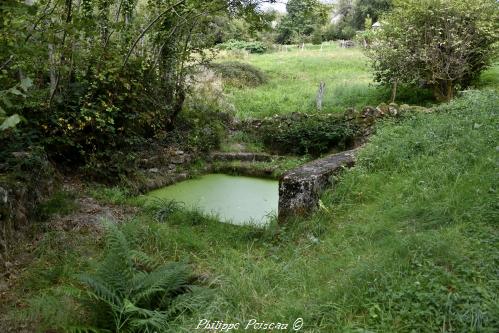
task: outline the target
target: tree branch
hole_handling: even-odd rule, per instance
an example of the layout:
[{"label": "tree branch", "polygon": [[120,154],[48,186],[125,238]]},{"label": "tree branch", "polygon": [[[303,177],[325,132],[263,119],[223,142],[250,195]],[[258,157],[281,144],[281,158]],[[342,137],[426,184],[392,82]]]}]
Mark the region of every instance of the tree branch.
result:
[{"label": "tree branch", "polygon": [[158,15],[155,19],[150,22],[147,26],[140,34],[136,39],[129,50],[127,54],[123,63],[122,67],[124,67],[127,63],[131,54],[140,40],[152,27],[155,24],[160,20],[160,18],[179,5],[185,2],[187,0],[181,0],[176,3],[172,5]]}]

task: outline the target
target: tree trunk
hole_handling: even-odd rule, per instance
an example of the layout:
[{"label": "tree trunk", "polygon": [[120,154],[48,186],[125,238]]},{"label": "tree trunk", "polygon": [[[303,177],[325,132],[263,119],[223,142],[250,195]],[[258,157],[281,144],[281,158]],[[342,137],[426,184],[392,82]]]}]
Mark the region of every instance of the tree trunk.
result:
[{"label": "tree trunk", "polygon": [[447,102],[453,99],[454,95],[454,91],[453,82],[450,80],[446,80],[444,81],[440,81],[434,84],[433,88],[435,97],[439,102]]},{"label": "tree trunk", "polygon": [[447,82],[446,80],[446,101],[449,101],[453,99],[454,95],[453,86],[452,81],[448,80]]},{"label": "tree trunk", "polygon": [[49,67],[50,87],[50,91],[51,95],[53,94],[56,88],[57,81],[56,68],[56,61],[54,53],[54,48],[53,44],[49,43],[48,46],[48,53]]},{"label": "tree trunk", "polygon": [[168,121],[167,129],[171,131],[172,130],[174,129],[176,119],[182,110],[186,95],[185,90],[183,86],[177,86],[177,91],[174,102],[172,110],[172,113],[169,118]]},{"label": "tree trunk", "polygon": [[[60,44],[60,52],[61,52],[57,71],[55,83],[52,88],[53,88],[50,95],[49,100],[49,106],[51,106],[57,90],[59,86],[61,80],[62,72],[62,68],[66,60],[65,48],[66,40],[68,32],[65,28],[63,33],[62,40]],[[65,22],[68,27],[71,22],[73,13],[72,0],[66,0],[65,3],[66,17]]]}]

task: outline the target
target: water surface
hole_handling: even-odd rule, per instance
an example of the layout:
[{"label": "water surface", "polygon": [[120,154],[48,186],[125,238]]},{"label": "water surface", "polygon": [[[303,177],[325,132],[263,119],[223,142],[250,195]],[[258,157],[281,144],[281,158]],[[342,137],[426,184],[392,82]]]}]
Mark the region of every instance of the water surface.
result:
[{"label": "water surface", "polygon": [[221,174],[208,174],[195,179],[188,180],[150,192],[147,196],[176,201],[183,202],[187,207],[199,209],[205,213],[217,215],[222,221],[237,224],[252,224],[263,225],[269,222],[269,216],[276,214],[278,203],[278,181],[272,180],[241,176],[232,176]]}]

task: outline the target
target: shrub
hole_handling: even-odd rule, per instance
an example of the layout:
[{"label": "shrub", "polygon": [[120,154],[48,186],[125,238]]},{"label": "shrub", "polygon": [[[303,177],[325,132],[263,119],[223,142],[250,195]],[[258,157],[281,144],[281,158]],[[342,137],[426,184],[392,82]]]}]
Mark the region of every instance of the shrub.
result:
[{"label": "shrub", "polygon": [[391,84],[396,88],[397,83],[419,84],[424,83],[432,87],[438,100],[451,100],[458,89],[468,87],[490,63],[494,56],[494,48],[498,38],[497,25],[498,19],[497,2],[486,0],[465,0],[459,1],[437,0],[409,1],[401,2],[383,19],[381,28],[374,30],[367,35],[371,46],[365,50],[371,60],[375,75],[375,80],[383,84]]},{"label": "shrub", "polygon": [[247,87],[253,87],[261,85],[267,82],[267,77],[265,73],[256,67],[250,64],[233,61],[228,62],[216,63],[210,65],[211,68],[224,79],[224,81],[233,86],[240,88]]},{"label": "shrub", "polygon": [[174,131],[170,133],[166,144],[181,145],[187,150],[200,153],[205,153],[220,147],[222,139],[226,129],[226,123],[225,114],[221,112],[209,111],[196,114],[193,112],[196,110],[189,110],[180,115]]},{"label": "shrub", "polygon": [[80,276],[80,280],[85,287],[85,296],[80,300],[89,315],[88,328],[78,328],[82,331],[137,332],[170,332],[170,321],[194,304],[198,305],[203,304],[205,292],[200,288],[189,284],[193,279],[189,268],[185,263],[172,262],[165,264],[161,264],[156,260],[143,252],[131,248],[128,240],[123,233],[115,226],[109,225],[106,254],[94,273],[85,274]]},{"label": "shrub", "polygon": [[107,183],[114,183],[120,180],[125,176],[131,176],[137,171],[137,154],[132,152],[114,151],[110,149],[107,149],[100,152],[90,154],[85,165],[80,170],[90,179],[98,182]]},{"label": "shrub", "polygon": [[323,40],[323,32],[321,27],[316,27],[311,37],[311,40],[312,44],[317,45],[318,45],[322,44]]},{"label": "shrub", "polygon": [[217,48],[223,50],[245,50],[251,53],[259,53],[259,54],[263,53],[267,51],[267,47],[264,43],[257,41],[250,41],[232,40],[227,41],[227,42],[220,44],[217,45]]},{"label": "shrub", "polygon": [[298,119],[293,119],[293,114],[290,118],[285,116],[273,118],[264,122],[260,128],[264,144],[270,149],[279,153],[306,154],[318,155],[326,152],[335,147],[345,148],[351,145],[357,132],[357,126],[341,118],[328,115],[300,115]]}]

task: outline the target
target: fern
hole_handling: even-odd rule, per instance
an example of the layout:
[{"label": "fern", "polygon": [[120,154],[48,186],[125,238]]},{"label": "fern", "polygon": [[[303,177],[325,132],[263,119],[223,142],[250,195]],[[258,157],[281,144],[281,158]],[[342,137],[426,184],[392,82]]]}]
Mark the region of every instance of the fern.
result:
[{"label": "fern", "polygon": [[105,256],[93,273],[79,275],[79,280],[85,288],[84,298],[80,298],[81,303],[85,306],[91,319],[89,326],[69,327],[65,331],[72,332],[114,332],[118,333],[153,332],[167,332],[171,330],[169,323],[174,320],[176,316],[195,307],[194,302],[200,304],[207,300],[201,291],[205,288],[192,288],[189,284],[192,278],[189,266],[184,263],[173,262],[161,265],[159,261],[136,249],[132,249],[126,236],[114,225],[109,225],[107,232],[107,243]]},{"label": "fern", "polygon": [[153,217],[155,221],[159,223],[163,223],[168,220],[171,215],[183,209],[185,203],[172,200],[167,200],[159,198],[153,198],[149,204],[147,208],[153,213]]},{"label": "fern", "polygon": [[132,250],[131,253],[131,257],[136,266],[142,266],[144,270],[151,271],[160,266],[160,263],[154,258],[141,251],[137,250]]}]

